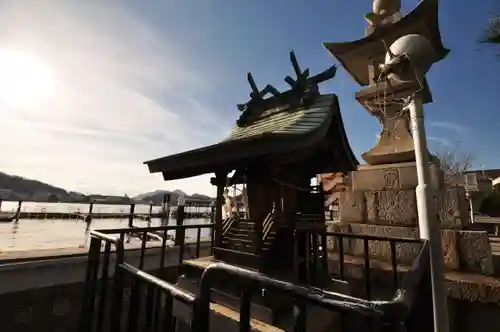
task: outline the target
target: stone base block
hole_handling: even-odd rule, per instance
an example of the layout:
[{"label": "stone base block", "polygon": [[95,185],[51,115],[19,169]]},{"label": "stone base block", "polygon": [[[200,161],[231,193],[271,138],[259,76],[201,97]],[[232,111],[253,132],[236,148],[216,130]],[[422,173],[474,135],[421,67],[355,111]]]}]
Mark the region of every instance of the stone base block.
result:
[{"label": "stone base block", "polygon": [[[418,227],[418,216],[416,195],[413,189],[390,190],[376,191],[348,191],[340,194],[340,205],[341,221],[348,223],[362,223],[378,225],[414,227]],[[462,229],[469,225],[468,203],[466,199],[464,188],[454,187],[440,190],[436,204],[438,205],[438,212],[436,217],[439,217],[441,227],[447,229]]]},{"label": "stone base block", "polygon": [[[465,231],[441,230],[441,238],[445,267],[449,270],[457,270],[485,275],[493,275],[494,271],[491,249],[486,232],[476,231]],[[419,230],[414,227],[405,227],[373,225],[341,222],[343,223],[333,223],[328,226],[328,231],[342,233],[360,235],[368,235],[380,237],[407,238],[419,238]],[[399,242],[395,244],[396,260],[397,264],[410,265],[418,255],[421,249],[421,243],[405,243]],[[392,250],[389,241],[368,241],[368,252],[371,259],[386,261],[392,261]],[[363,258],[365,250],[365,241],[361,239],[355,239],[343,238],[343,248],[344,254]],[[328,251],[339,253],[340,244],[338,238],[331,236],[328,240]]]},{"label": "stone base block", "polygon": [[[416,166],[415,162],[380,165],[359,165],[358,170],[351,173],[352,190],[356,191],[373,191],[396,190],[402,190],[415,189],[418,184]],[[444,181],[443,175],[439,165],[430,162],[429,166],[431,178],[431,183],[438,185],[438,188],[442,188]]]},{"label": "stone base block", "polygon": [[[329,231],[357,235],[368,235],[382,237],[418,238],[418,229],[407,227],[384,226],[361,224],[354,224],[336,223],[329,226]],[[396,260],[398,264],[403,264],[410,265],[417,256],[421,248],[421,243],[399,243],[395,245],[396,253]],[[392,256],[390,243],[386,241],[368,241],[368,249],[370,258],[385,261],[391,261]],[[343,246],[344,254],[348,255],[364,257],[364,239],[354,239],[345,237],[343,241]],[[334,252],[339,252],[339,238],[329,237],[329,249]]]},{"label": "stone base block", "polygon": [[457,244],[460,261],[460,267],[462,271],[476,273],[484,275],[494,275],[494,268],[492,251],[487,232],[483,231],[459,231],[457,234]]},{"label": "stone base block", "polygon": [[342,222],[355,223],[363,223],[380,225],[403,226],[416,226],[418,218],[416,203],[415,190],[386,190],[384,191],[367,191],[363,192],[357,191],[346,192],[341,194],[340,199],[340,204],[341,218]]},{"label": "stone base block", "polygon": [[464,187],[450,187],[440,191],[438,203],[439,209],[438,214],[441,224],[441,228],[460,229],[466,228],[470,224],[468,207],[469,209],[469,204],[467,200]]}]

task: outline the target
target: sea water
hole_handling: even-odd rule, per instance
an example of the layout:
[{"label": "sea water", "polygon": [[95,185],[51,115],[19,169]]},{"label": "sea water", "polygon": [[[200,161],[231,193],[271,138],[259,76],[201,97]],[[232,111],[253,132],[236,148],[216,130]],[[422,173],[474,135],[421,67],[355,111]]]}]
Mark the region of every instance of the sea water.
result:
[{"label": "sea water", "polygon": [[[90,224],[80,219],[67,220],[47,219],[21,219],[16,222],[0,223],[0,252],[37,250],[84,247],[88,245],[89,235],[91,230],[103,229],[124,228],[128,227],[128,217],[120,219],[93,219]],[[74,213],[78,211],[82,213],[88,213],[89,204],[43,203],[23,202],[21,211],[30,212],[63,212]],[[128,213],[131,206],[123,205],[104,205],[94,204],[93,213]],[[150,222],[137,218],[132,222],[135,227],[162,226],[161,220],[154,218]],[[17,202],[2,202],[2,212],[16,212]],[[149,205],[136,205],[135,214],[149,214]],[[193,224],[210,223],[209,219],[185,219],[184,224]],[[185,232],[188,238],[196,239],[198,229],[190,229]],[[194,211],[205,212],[202,207],[186,207],[187,212]],[[207,227],[201,230],[201,237],[210,237],[210,231]],[[175,225],[176,221],[170,218],[168,224]],[[160,211],[160,207],[153,207],[153,213]]]}]

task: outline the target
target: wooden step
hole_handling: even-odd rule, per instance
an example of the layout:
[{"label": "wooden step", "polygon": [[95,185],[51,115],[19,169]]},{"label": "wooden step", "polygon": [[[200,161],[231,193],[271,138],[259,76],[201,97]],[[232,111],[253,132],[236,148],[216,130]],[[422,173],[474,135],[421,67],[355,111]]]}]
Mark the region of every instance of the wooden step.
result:
[{"label": "wooden step", "polygon": [[214,247],[214,257],[219,260],[232,264],[246,267],[252,269],[259,269],[261,260],[260,256],[255,254],[237,250],[226,248]]},{"label": "wooden step", "polygon": [[[209,331],[217,331],[238,332],[240,328],[239,323],[239,317],[240,315],[238,311],[232,309],[216,303],[211,303],[210,306]],[[182,320],[187,327],[191,319],[192,309],[191,307],[177,300],[174,300],[174,315],[178,320]],[[251,331],[268,332],[284,332],[285,330],[279,328],[266,323],[252,317],[250,320]]]},{"label": "wooden step", "polygon": [[224,248],[247,253],[254,253],[255,250],[254,249],[251,245],[238,244],[234,244],[226,243],[223,242],[223,246]]},{"label": "wooden step", "polygon": [[229,239],[225,239],[221,242],[230,249],[232,248],[230,247],[237,247],[235,246],[242,247],[255,248],[255,243],[251,242],[241,241]]},{"label": "wooden step", "polygon": [[[228,292],[221,289],[215,288],[211,290],[211,302],[219,304],[235,311],[239,311],[240,305],[240,298]],[[258,320],[266,323],[271,324],[273,317],[272,310],[256,303],[254,297],[254,301],[251,302],[251,317]],[[199,285],[199,279],[192,279],[181,276],[178,281],[176,285],[181,288],[186,290],[194,294],[198,293]]]},{"label": "wooden step", "polygon": [[228,233],[224,234],[224,237],[235,238],[244,239],[253,238],[254,236],[254,234],[253,233],[239,232],[226,232]]},{"label": "wooden step", "polygon": [[[239,325],[239,312],[220,304],[211,301],[210,306],[209,331],[217,331],[238,332],[240,328]],[[177,324],[187,326],[189,326],[192,316],[192,307],[178,300],[174,300],[173,310],[173,314],[177,319]],[[260,320],[251,317],[250,321],[251,331],[272,332],[283,332],[285,331]]]},{"label": "wooden step", "polygon": [[255,224],[254,222],[242,221],[238,221],[232,224],[231,228],[238,229],[254,230],[255,228]]},{"label": "wooden step", "polygon": [[238,238],[240,237],[235,237],[227,236],[227,235],[223,237],[223,240],[227,240],[232,242],[241,243],[252,243],[254,242],[253,239],[243,238],[244,237]]}]

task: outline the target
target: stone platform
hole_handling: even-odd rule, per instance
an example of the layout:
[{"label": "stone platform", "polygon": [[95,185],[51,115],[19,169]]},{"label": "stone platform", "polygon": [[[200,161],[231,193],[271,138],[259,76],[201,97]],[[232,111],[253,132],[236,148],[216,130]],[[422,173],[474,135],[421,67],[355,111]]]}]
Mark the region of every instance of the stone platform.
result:
[{"label": "stone platform", "polygon": [[[20,332],[35,331],[39,332],[66,331],[76,331],[83,291],[87,262],[88,248],[61,248],[41,251],[4,252],[0,255],[2,262],[0,266],[0,312],[2,312],[2,331],[13,331]],[[171,275],[177,276],[179,256],[179,246],[168,247],[164,260],[164,270],[160,271],[161,249],[151,241],[144,255],[144,270],[152,274]],[[133,266],[138,266],[140,259],[140,246],[131,243],[126,246],[125,260]],[[196,244],[186,244],[184,252],[184,259],[191,259],[196,252]],[[200,246],[200,255],[210,255],[210,242],[203,242]],[[115,258],[113,254],[110,258],[110,276],[114,272]]]},{"label": "stone platform", "polygon": [[[348,189],[340,194],[340,222],[328,224],[328,230],[334,232],[397,238],[419,238],[417,205],[415,191],[418,182],[415,162],[383,165],[363,165],[346,177],[345,184]],[[470,225],[468,207],[464,189],[459,187],[445,187],[442,172],[438,164],[432,162],[429,166],[431,182],[436,188],[435,202],[437,207],[435,222],[440,224],[448,294],[453,298],[497,303],[500,298],[500,282],[494,277],[495,273],[491,248],[487,232],[469,230]],[[403,270],[408,268],[419,253],[421,245],[417,243],[398,243],[396,247],[396,259],[399,269]],[[369,241],[369,255],[372,260],[377,261],[380,270],[384,262],[390,266],[391,258],[391,250],[389,242],[377,241]],[[356,264],[356,260],[363,259],[364,253],[363,240],[353,239],[344,239],[343,245],[344,253],[353,267],[358,266],[362,269],[364,265]],[[339,250],[339,241],[330,236],[328,248],[333,261]]]}]

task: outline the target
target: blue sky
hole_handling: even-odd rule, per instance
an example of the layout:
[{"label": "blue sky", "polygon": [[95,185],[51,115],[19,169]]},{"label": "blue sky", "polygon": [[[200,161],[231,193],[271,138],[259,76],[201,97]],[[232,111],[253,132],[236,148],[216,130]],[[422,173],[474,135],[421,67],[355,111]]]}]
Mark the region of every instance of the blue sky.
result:
[{"label": "blue sky", "polygon": [[[4,135],[0,147],[9,158],[1,158],[0,169],[7,172],[35,178],[74,190],[120,194],[132,194],[159,188],[181,188],[189,192],[213,193],[206,177],[163,183],[161,177],[149,174],[142,161],[216,142],[226,135],[238,116],[235,104],[247,101],[249,90],[245,73],[250,70],[260,87],[270,83],[281,89],[285,88],[284,77],[293,72],[287,54],[294,49],[302,67],[309,67],[314,74],[337,62],[322,46],[323,41],[347,41],[362,38],[366,24],[363,17],[371,8],[371,1],[324,0],[306,1],[291,0],[213,1],[176,0],[103,2],[99,1],[34,1],[0,1],[0,18],[7,28],[0,32],[0,68],[12,76],[4,75],[0,90],[0,132]],[[497,153],[500,94],[500,62],[494,55],[494,50],[475,43],[491,12],[499,6],[491,0],[471,4],[465,1],[440,1],[441,32],[445,46],[451,49],[449,57],[434,66],[428,76],[435,102],[426,106],[426,121],[431,148],[438,149],[459,142],[460,150],[474,153],[476,166],[500,167],[500,157]],[[354,99],[354,92],[360,88],[344,70],[340,69],[333,80],[322,86],[322,92],[334,92],[339,96],[344,122],[352,148],[358,156],[372,147],[380,130],[379,124]],[[418,1],[403,1],[403,13],[407,13]],[[17,72],[23,68],[32,68],[22,80]]]}]

